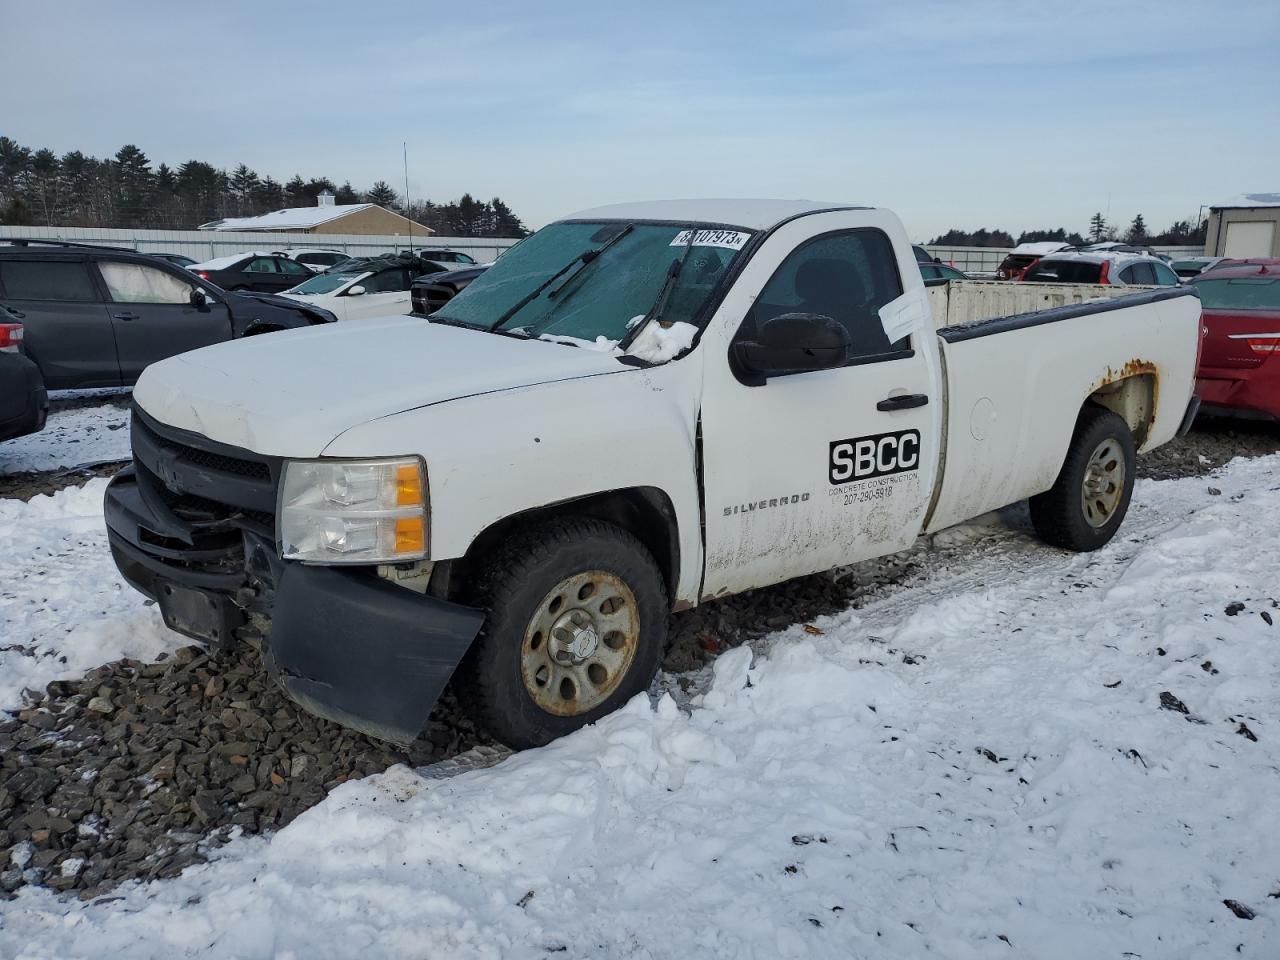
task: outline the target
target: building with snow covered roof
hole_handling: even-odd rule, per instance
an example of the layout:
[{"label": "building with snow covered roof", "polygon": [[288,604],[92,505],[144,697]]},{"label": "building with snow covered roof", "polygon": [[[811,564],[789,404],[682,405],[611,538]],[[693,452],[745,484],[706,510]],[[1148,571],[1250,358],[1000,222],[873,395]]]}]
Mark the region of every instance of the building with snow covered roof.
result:
[{"label": "building with snow covered roof", "polygon": [[1241,259],[1254,258],[1280,258],[1280,192],[1244,194],[1210,206],[1206,243],[1206,255]]},{"label": "building with snow covered roof", "polygon": [[255,216],[219,219],[200,225],[198,229],[204,231],[263,232],[282,232],[307,234],[379,235],[384,236],[412,233],[416,236],[430,236],[434,231],[397,213],[372,203],[335,204],[333,195],[326,191],[318,196],[318,205],[311,207],[286,208]]}]

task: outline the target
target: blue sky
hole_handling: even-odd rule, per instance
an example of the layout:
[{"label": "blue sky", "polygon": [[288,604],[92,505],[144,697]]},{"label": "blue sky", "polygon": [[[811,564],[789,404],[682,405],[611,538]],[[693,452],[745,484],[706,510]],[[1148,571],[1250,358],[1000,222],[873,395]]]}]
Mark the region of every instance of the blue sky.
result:
[{"label": "blue sky", "polygon": [[1195,215],[1201,205],[1246,191],[1280,190],[1280,1],[1041,3],[983,0],[819,3],[795,2],[472,3],[366,2],[172,4],[0,0],[1,133],[28,145],[106,154],[136,142],[156,164],[195,157],[228,166],[241,162],[279,179],[325,175],[364,188],[380,177],[402,190],[401,143],[407,140],[414,197],[501,196],[533,227],[585,206],[618,200],[698,196],[764,196],[855,201],[896,209],[916,240],[948,228],[1064,226],[1083,231],[1095,209],[1124,224],[1141,211],[1152,228]]}]

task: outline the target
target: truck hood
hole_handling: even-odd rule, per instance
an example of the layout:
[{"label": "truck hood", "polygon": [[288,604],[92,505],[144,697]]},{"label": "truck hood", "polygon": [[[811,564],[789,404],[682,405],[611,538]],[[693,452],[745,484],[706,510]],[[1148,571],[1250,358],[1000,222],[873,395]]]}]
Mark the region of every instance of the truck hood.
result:
[{"label": "truck hood", "polygon": [[525,340],[399,316],[265,334],[211,346],[161,361],[146,368],[134,391],[134,401],[155,420],[262,454],[289,457],[317,457],[337,435],[355,426],[408,410],[463,397],[502,391],[543,383],[622,372],[628,368],[607,354],[538,340]]}]

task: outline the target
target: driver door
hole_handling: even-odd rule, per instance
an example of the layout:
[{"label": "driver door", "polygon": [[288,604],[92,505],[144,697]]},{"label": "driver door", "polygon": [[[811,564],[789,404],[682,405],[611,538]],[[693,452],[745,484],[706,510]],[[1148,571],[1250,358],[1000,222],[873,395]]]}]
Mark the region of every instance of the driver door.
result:
[{"label": "driver door", "polygon": [[381,271],[360,281],[359,285],[364,287],[365,293],[356,297],[347,296],[340,298],[345,301],[343,319],[356,319],[406,314],[411,310],[410,295],[411,276],[409,270],[398,267]]},{"label": "driver door", "polygon": [[[936,349],[931,330],[921,329],[890,343],[877,310],[904,293],[904,271],[915,273],[909,288],[919,294],[918,268],[911,260],[900,261],[886,231],[857,225],[877,212],[860,210],[805,217],[779,228],[750,262],[722,308],[743,311],[725,351],[707,349],[702,413],[705,540],[704,600],[906,549],[920,533],[933,486],[939,447],[939,418],[942,402],[934,383]],[[734,358],[733,341],[755,339],[762,323],[783,313],[813,313],[830,317],[846,327],[852,342],[847,364],[834,368],[754,379]],[[818,219],[831,228],[815,235]]]},{"label": "driver door", "polygon": [[186,351],[231,339],[232,335],[229,310],[223,303],[210,301],[198,307],[191,303],[191,294],[197,287],[187,279],[152,266],[105,258],[97,261],[97,267],[108,296],[107,310],[111,318],[122,381],[126,385],[134,383],[148,364]]}]

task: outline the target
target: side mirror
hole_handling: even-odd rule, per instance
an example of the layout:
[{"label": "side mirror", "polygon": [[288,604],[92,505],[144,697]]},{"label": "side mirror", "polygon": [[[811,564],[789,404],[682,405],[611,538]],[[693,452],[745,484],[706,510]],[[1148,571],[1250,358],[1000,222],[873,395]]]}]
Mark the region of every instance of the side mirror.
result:
[{"label": "side mirror", "polygon": [[848,359],[851,340],[847,329],[830,317],[816,314],[788,313],[770,318],[761,325],[755,340],[739,341],[734,345],[735,358],[743,370],[753,377],[754,385],[762,385],[770,375],[813,371],[843,366]]},{"label": "side mirror", "polygon": [[198,309],[207,309],[211,299],[207,293],[201,288],[196,287],[191,289],[190,298],[190,305]]},{"label": "side mirror", "polygon": [[365,286],[357,284],[347,290],[345,295],[350,296],[357,296],[364,295],[366,292]]}]

